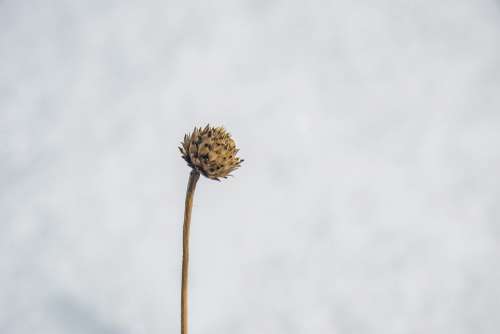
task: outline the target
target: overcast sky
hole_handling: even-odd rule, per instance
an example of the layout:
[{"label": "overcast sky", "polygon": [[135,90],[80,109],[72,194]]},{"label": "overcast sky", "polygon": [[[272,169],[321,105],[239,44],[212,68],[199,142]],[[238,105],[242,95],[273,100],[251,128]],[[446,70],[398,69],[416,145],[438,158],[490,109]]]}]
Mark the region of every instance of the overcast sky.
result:
[{"label": "overcast sky", "polygon": [[205,123],[227,126],[246,161],[233,177],[220,183],[201,178],[195,196],[191,241],[190,326],[192,334],[388,334],[453,333],[495,334],[500,332],[500,2],[491,0],[261,1],[36,1],[2,0],[0,8],[0,334],[179,334],[181,241],[183,204],[189,170],[176,148],[185,133]]}]

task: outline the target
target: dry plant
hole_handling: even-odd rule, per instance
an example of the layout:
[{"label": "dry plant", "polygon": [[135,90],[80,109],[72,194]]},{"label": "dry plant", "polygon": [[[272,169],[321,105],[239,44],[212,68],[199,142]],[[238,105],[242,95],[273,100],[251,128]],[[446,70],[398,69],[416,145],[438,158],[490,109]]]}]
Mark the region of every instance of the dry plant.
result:
[{"label": "dry plant", "polygon": [[189,177],[185,202],[183,233],[182,277],[181,296],[181,334],[188,334],[188,276],[189,254],[189,239],[191,219],[191,214],[193,203],[194,194],[197,182],[201,174],[210,179],[220,181],[220,178],[227,178],[231,172],[238,168],[244,160],[236,156],[239,150],[237,149],[234,141],[229,133],[222,127],[212,127],[208,125],[204,128],[195,128],[191,134],[186,134],[179,148],[183,158],[192,169]]}]

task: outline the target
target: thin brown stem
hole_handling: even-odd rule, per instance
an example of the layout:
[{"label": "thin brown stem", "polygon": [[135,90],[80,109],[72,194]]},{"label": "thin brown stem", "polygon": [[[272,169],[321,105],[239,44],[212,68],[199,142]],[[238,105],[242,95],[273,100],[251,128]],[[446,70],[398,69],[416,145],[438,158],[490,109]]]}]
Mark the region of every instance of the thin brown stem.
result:
[{"label": "thin brown stem", "polygon": [[188,276],[189,254],[189,239],[191,219],[191,214],[193,203],[194,194],[197,182],[200,176],[199,172],[194,169],[190,172],[185,202],[185,206],[183,230],[183,245],[182,268],[181,304],[181,334],[188,334]]}]

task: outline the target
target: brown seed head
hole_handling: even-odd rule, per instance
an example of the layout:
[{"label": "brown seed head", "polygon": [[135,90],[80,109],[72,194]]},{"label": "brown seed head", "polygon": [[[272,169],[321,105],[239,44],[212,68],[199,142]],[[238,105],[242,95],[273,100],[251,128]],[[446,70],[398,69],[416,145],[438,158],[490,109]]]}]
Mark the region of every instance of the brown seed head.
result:
[{"label": "brown seed head", "polygon": [[227,178],[231,172],[238,168],[244,160],[236,156],[239,150],[236,147],[235,143],[228,132],[222,127],[211,127],[208,125],[204,128],[197,128],[196,126],[191,134],[186,134],[179,148],[183,158],[189,166],[195,169],[208,178],[216,180],[220,178]]}]

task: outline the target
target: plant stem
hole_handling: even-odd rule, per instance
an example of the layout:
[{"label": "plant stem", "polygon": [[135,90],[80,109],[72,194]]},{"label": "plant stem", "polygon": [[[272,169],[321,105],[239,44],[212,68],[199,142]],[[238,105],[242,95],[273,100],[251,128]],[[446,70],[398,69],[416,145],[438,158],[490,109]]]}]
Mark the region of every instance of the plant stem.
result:
[{"label": "plant stem", "polygon": [[182,267],[182,275],[181,298],[181,334],[188,334],[188,276],[189,254],[189,239],[191,219],[191,214],[193,203],[194,194],[197,182],[200,176],[199,172],[193,169],[190,174],[187,189],[185,204],[183,231],[183,244]]}]

